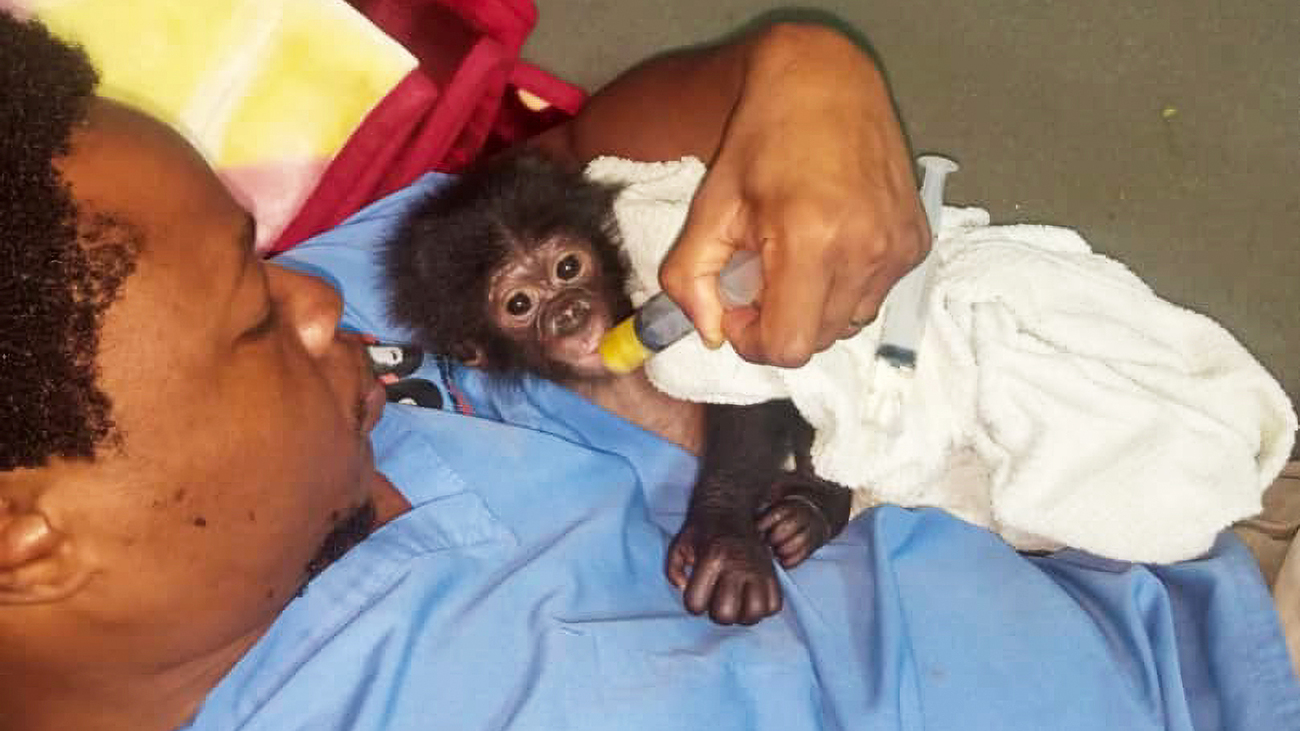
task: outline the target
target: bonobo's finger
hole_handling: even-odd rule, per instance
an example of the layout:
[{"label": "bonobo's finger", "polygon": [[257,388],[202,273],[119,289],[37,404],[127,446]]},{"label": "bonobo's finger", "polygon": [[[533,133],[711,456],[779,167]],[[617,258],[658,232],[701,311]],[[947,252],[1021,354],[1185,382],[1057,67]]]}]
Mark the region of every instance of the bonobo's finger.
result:
[{"label": "bonobo's finger", "polygon": [[769,545],[777,545],[788,540],[808,524],[799,513],[799,509],[789,506],[782,506],[780,514],[782,519],[767,533]]},{"label": "bonobo's finger", "polygon": [[666,569],[666,575],[671,584],[680,591],[685,588],[688,578],[688,566],[692,563],[682,550],[669,551]]},{"label": "bonobo's finger", "polygon": [[716,623],[726,625],[734,624],[741,620],[745,589],[747,582],[744,578],[736,576],[734,572],[726,572],[721,578],[714,592],[709,611],[711,619]]},{"label": "bonobo's finger", "polygon": [[748,582],[745,587],[743,610],[738,620],[741,625],[753,625],[770,614],[770,603],[763,582]]},{"label": "bonobo's finger", "polygon": [[806,551],[801,551],[786,558],[781,558],[780,561],[783,568],[787,570],[793,569],[799,566],[802,562],[808,558],[810,554]]},{"label": "bonobo's finger", "polygon": [[694,564],[694,549],[689,540],[683,540],[679,533],[670,544],[666,557],[665,570],[666,576],[672,585],[679,590],[683,590],[687,584],[690,567]]},{"label": "bonobo's finger", "polygon": [[756,528],[760,534],[765,534],[774,526],[782,520],[783,514],[782,509],[784,506],[779,503],[769,507],[762,512],[756,522]]},{"label": "bonobo's finger", "polygon": [[770,543],[772,538],[771,532],[783,524],[792,522],[796,523],[805,522],[799,520],[800,511],[806,507],[783,499],[770,507],[762,513],[756,523],[757,530],[768,537]]},{"label": "bonobo's finger", "polygon": [[778,558],[783,568],[789,569],[795,567],[810,555],[813,541],[809,531],[802,531],[790,540],[776,547]]},{"label": "bonobo's finger", "polygon": [[762,583],[766,608],[766,616],[770,616],[780,612],[783,605],[783,597],[774,571],[768,575]]},{"label": "bonobo's finger", "polygon": [[742,592],[738,594],[742,599],[738,615],[727,622],[719,622],[725,624],[738,623],[744,625],[752,625],[780,611],[782,604],[781,592],[774,574],[768,571],[765,576],[746,579],[741,586]]},{"label": "bonobo's finger", "polygon": [[772,543],[774,549],[780,553],[787,554],[800,548],[812,542],[813,532],[806,524],[798,524],[782,541]]},{"label": "bonobo's finger", "polygon": [[782,565],[785,566],[785,559],[789,556],[797,552],[808,544],[808,532],[801,528],[800,531],[792,535],[784,541],[773,545],[773,550],[782,561]]},{"label": "bonobo's finger", "polygon": [[691,573],[684,592],[684,603],[688,611],[698,615],[709,609],[716,593],[716,587],[723,574],[724,564],[716,555],[706,555],[703,560],[696,562]]}]

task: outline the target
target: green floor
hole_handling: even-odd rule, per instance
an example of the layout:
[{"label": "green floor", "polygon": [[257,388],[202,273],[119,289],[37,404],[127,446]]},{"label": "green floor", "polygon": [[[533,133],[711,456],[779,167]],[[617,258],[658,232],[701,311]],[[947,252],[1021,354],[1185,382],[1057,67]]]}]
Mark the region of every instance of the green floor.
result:
[{"label": "green floor", "polygon": [[[1042,222],[1075,227],[1099,250],[1126,263],[1166,298],[1210,315],[1234,333],[1282,382],[1294,401],[1300,400],[1300,5],[1293,0],[1155,0],[1151,2],[1034,0],[825,0],[815,3],[861,29],[882,57],[913,146],[919,152],[938,151],[960,160],[964,170],[951,181],[949,201],[986,207],[997,222]],[[662,0],[652,1],[537,0],[542,17],[525,55],[570,80],[594,89],[627,65],[659,49],[708,40],[777,5],[749,0]]]}]

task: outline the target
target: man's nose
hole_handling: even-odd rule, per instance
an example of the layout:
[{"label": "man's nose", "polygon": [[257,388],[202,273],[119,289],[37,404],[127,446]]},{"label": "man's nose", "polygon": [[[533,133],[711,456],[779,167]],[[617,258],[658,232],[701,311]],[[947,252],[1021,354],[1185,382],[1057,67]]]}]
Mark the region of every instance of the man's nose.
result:
[{"label": "man's nose", "polygon": [[271,292],[284,316],[298,334],[307,352],[314,356],[323,355],[334,341],[342,314],[342,301],[338,292],[324,281],[271,263],[267,266]]}]

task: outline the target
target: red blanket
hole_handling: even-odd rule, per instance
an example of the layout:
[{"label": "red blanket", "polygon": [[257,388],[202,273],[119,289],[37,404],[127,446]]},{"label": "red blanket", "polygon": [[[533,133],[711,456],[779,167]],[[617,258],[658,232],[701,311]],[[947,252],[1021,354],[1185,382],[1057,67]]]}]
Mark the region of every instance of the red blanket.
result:
[{"label": "red blanket", "polygon": [[[372,110],[325,172],[315,190],[272,247],[278,252],[333,226],[363,206],[407,184],[428,170],[453,172],[479,156],[535,134],[575,114],[585,98],[584,92],[519,59],[519,52],[536,22],[537,12],[531,0],[349,0],[352,4],[419,58],[420,64]],[[521,100],[521,91],[546,102],[546,107],[535,110]]]}]

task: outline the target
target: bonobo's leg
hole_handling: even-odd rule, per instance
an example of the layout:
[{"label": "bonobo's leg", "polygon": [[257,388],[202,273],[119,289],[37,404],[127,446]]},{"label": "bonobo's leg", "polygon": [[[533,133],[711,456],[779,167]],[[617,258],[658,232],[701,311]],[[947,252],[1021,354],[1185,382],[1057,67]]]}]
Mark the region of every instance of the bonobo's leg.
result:
[{"label": "bonobo's leg", "polygon": [[772,488],[783,474],[781,467],[792,446],[792,408],[788,401],[775,401],[749,406],[710,405],[706,412],[706,441],[700,476],[694,488],[684,525],[670,545],[665,568],[669,580],[683,592],[686,609],[697,614],[707,611],[715,622],[751,624],[780,610],[781,601],[770,550],[756,524],[757,512],[770,501]]},{"label": "bonobo's leg", "polygon": [[793,415],[792,442],[796,465],[794,473],[785,475],[772,485],[769,506],[758,520],[758,526],[785,569],[795,567],[841,531],[847,522],[851,506],[851,492],[845,487],[817,477],[812,470],[810,453],[813,437],[813,429],[790,404]]}]

